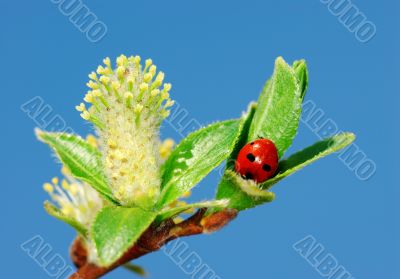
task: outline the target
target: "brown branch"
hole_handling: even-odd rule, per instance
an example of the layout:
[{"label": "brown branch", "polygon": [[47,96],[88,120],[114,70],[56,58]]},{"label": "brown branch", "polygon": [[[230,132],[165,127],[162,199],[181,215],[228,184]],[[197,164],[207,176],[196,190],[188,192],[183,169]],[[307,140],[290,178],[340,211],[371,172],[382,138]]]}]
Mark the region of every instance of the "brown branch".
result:
[{"label": "brown branch", "polygon": [[78,269],[69,279],[95,279],[100,277],[122,265],[130,261],[152,252],[159,250],[164,245],[168,242],[179,237],[187,236],[205,233],[210,233],[219,230],[237,216],[237,211],[232,209],[228,209],[205,216],[206,209],[199,209],[196,213],[186,220],[180,223],[175,224],[172,219],[168,219],[159,225],[153,225],[148,228],[134,245],[117,261],[112,265],[108,267],[101,267],[87,262],[87,253],[86,249],[82,243],[81,239],[77,238],[73,243],[70,250],[72,260]]}]

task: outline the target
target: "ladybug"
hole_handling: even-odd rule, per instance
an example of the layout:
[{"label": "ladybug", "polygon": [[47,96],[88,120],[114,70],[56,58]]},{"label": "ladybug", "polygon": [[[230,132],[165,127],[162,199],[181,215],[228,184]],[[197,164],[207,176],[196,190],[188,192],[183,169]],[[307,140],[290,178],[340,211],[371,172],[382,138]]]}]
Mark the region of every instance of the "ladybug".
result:
[{"label": "ladybug", "polygon": [[252,179],[257,183],[261,183],[273,176],[276,171],[278,167],[278,155],[277,150],[275,144],[271,140],[263,138],[256,140],[245,145],[239,152],[237,159],[235,163],[235,171],[240,174],[243,178],[248,179]]}]

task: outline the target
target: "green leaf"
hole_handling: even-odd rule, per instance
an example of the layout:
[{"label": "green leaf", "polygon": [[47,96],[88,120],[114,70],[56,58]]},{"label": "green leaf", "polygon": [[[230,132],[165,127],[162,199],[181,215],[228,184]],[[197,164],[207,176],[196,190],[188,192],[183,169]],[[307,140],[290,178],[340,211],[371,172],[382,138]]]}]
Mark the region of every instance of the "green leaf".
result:
[{"label": "green leaf", "polygon": [[166,162],[164,168],[162,183],[162,193],[158,204],[158,208],[162,208],[178,198],[188,191],[204,178],[210,172],[227,158],[232,151],[239,132],[241,130],[242,122],[238,120],[228,120],[230,121],[218,122],[194,132],[184,139],[181,142],[174,150]]},{"label": "green leaf", "polygon": [[228,160],[227,161],[226,167],[229,169],[233,169],[238,153],[247,142],[247,138],[250,126],[255,113],[257,107],[256,103],[253,102],[249,104],[247,112],[241,117],[242,125],[239,134],[232,152],[231,153]]},{"label": "green leaf", "polygon": [[284,178],[312,163],[330,154],[338,151],[344,148],[350,144],[355,140],[355,135],[352,133],[342,133],[332,137],[318,142],[292,155],[288,158],[280,162],[278,172],[273,178],[271,178],[259,186],[263,189],[268,189],[275,184]]},{"label": "green leaf", "polygon": [[[236,144],[228,160],[226,165],[226,169],[223,177],[221,181],[218,186],[217,193],[217,199],[222,197],[228,199],[233,199],[230,203],[229,207],[236,208],[235,204],[239,200],[243,198],[244,203],[250,203],[244,200],[248,200],[248,195],[244,193],[240,193],[242,191],[235,183],[231,182],[231,180],[235,181],[236,177],[234,177],[231,172],[227,174],[228,170],[233,170],[234,168],[235,161],[239,152],[243,146],[247,143],[247,138],[250,127],[255,113],[257,108],[257,103],[251,103],[248,108],[247,113],[242,116],[243,127],[242,128]],[[214,210],[209,210],[210,212]]]},{"label": "green leaf", "polygon": [[263,203],[273,201],[274,197],[275,197],[274,193],[263,190],[260,189],[257,184],[250,180],[246,180],[241,177],[231,170],[226,170],[226,171],[219,185],[217,195],[216,194],[217,199],[229,199],[229,203],[228,207],[233,208],[239,210],[243,210],[254,207]]},{"label": "green leaf", "polygon": [[280,159],[291,144],[296,134],[300,118],[302,103],[302,97],[296,74],[292,68],[279,56],[275,63],[275,69],[272,78],[266,83],[258,101],[258,107],[255,113],[253,121],[249,131],[248,142],[260,137],[269,139],[273,141],[277,148]]},{"label": "green leaf", "polygon": [[157,214],[153,212],[147,211],[140,208],[127,208],[110,206],[102,209],[97,215],[92,228],[92,234],[97,249],[101,264],[105,266],[109,266],[121,257],[136,241],[141,235],[151,224],[154,220]]},{"label": "green leaf", "polygon": [[211,208],[213,207],[224,208],[229,205],[229,200],[225,199],[221,199],[223,200],[217,200],[200,202],[196,203],[188,204],[171,208],[167,208],[161,211],[159,215],[157,217],[156,222],[159,223],[164,220],[170,218],[174,217],[186,211],[191,209],[202,208]]},{"label": "green leaf", "polygon": [[87,183],[95,189],[107,199],[116,203],[110,189],[109,189],[106,177],[103,171],[103,167],[101,157],[101,153],[95,148],[78,136],[64,133],[48,133],[37,129],[36,134],[39,139],[50,146],[55,152],[61,161],[71,172],[73,176]]},{"label": "green leaf", "polygon": [[44,202],[44,207],[47,213],[52,216],[66,223],[75,229],[79,234],[85,238],[87,237],[87,230],[84,225],[80,223],[76,220],[63,214],[60,209],[53,204],[48,201]]},{"label": "green leaf", "polygon": [[127,263],[123,265],[123,269],[124,268],[129,271],[134,273],[139,276],[144,277],[148,277],[148,275],[144,268],[138,265],[136,265],[132,263]]},{"label": "green leaf", "polygon": [[301,95],[301,99],[304,99],[308,85],[308,73],[307,66],[305,60],[301,59],[303,60],[298,60],[293,63],[293,69],[297,78],[300,89]]}]

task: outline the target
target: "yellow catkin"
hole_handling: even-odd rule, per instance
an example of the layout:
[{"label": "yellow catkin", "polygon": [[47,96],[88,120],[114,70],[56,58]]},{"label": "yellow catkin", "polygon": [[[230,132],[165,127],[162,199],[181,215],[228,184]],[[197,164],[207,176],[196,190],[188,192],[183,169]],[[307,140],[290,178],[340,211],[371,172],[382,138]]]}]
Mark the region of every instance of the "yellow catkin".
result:
[{"label": "yellow catkin", "polygon": [[169,114],[169,108],[174,104],[169,95],[171,87],[169,83],[163,84],[165,77],[164,72],[157,72],[157,68],[151,59],[147,59],[142,66],[140,56],[129,56],[121,55],[116,59],[114,70],[111,59],[106,57],[96,71],[89,74],[90,80],[87,84],[90,90],[83,99],[87,104],[81,103],[76,108],[81,114],[82,118],[91,122],[95,125],[98,138],[96,147],[101,151],[105,173],[108,178],[110,187],[113,193],[122,205],[133,206],[152,207],[160,193],[161,178],[160,173],[161,164],[169,156],[175,144],[170,140],[160,143],[159,134],[159,129],[162,122]]}]

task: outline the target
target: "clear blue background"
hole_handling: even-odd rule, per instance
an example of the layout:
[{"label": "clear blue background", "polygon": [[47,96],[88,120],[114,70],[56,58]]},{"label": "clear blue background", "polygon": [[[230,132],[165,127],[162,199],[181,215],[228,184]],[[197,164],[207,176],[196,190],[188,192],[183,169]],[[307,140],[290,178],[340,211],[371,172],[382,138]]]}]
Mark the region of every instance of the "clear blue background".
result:
[{"label": "clear blue background", "polygon": [[[367,181],[359,181],[335,155],[311,166],[281,183],[275,189],[277,196],[276,202],[244,212],[226,228],[213,235],[192,237],[185,240],[221,278],[322,278],[319,274],[292,249],[292,244],[310,233],[356,278],[400,278],[399,231],[398,127],[399,115],[399,1],[353,1],[377,27],[376,37],[366,44],[360,43],[318,0],[308,1],[145,1],[83,1],[108,26],[108,33],[101,42],[93,44],[65,17],[51,1],[42,1],[0,1],[1,117],[2,121],[1,154],[2,189],[1,220],[2,251],[0,257],[2,278],[48,278],[45,272],[19,248],[20,243],[39,233],[60,254],[68,259],[68,246],[74,236],[73,230],[44,213],[41,203],[48,197],[42,190],[42,183],[59,174],[59,168],[46,146],[36,141],[33,132],[35,123],[20,110],[20,105],[38,94],[79,133],[85,136],[91,129],[73,108],[83,97],[88,73],[96,68],[104,56],[115,57],[120,54],[140,54],[143,58],[151,57],[173,84],[173,98],[189,111],[191,117],[203,124],[239,116],[249,101],[256,99],[263,83],[272,72],[274,59],[281,54],[288,62],[303,57],[309,64],[310,84],[307,99],[312,99],[344,130],[357,133],[357,144],[377,165],[377,174]],[[139,262],[150,271],[152,278],[189,278],[162,251],[142,258]],[[211,197],[218,180],[215,172],[194,191],[198,199]],[[302,125],[291,151],[307,146],[317,140],[317,136]],[[131,274],[119,269],[105,278],[133,278]],[[163,135],[181,139],[170,126],[165,125]]]}]

